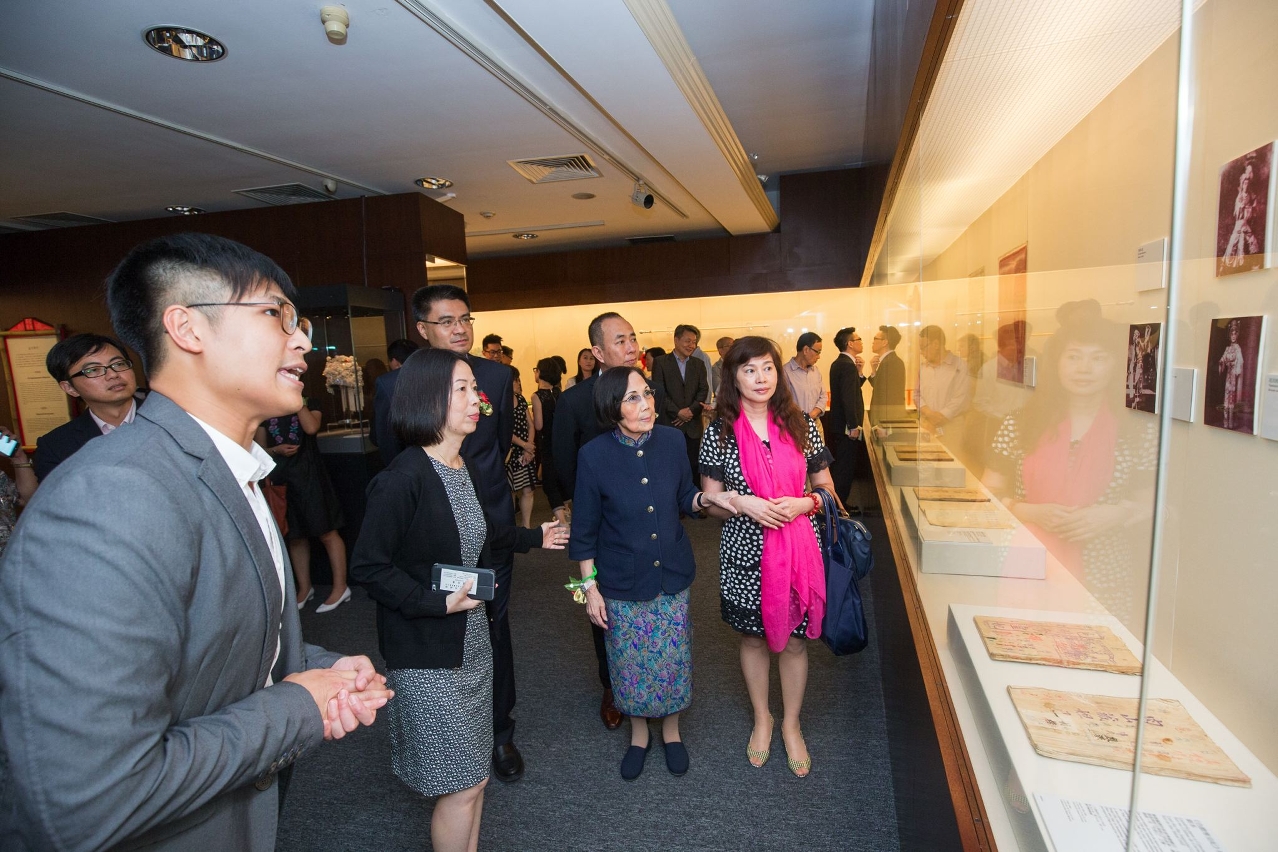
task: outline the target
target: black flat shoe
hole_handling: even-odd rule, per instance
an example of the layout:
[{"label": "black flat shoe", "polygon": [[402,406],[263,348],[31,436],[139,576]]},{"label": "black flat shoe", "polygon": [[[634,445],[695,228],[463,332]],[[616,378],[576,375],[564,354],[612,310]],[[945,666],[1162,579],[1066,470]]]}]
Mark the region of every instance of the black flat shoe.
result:
[{"label": "black flat shoe", "polygon": [[689,752],[681,741],[673,741],[664,744],[666,762],[669,772],[676,777],[684,775],[688,771],[690,764]]},{"label": "black flat shoe", "polygon": [[620,769],[621,777],[627,781],[632,781],[638,778],[642,773],[647,754],[652,746],[652,739],[650,735],[648,746],[644,748],[632,745],[627,750],[622,760]]},{"label": "black flat shoe", "polygon": [[522,776],[525,768],[523,759],[517,747],[511,741],[496,746],[493,751],[493,774],[500,780],[504,782],[511,782],[519,780]]}]

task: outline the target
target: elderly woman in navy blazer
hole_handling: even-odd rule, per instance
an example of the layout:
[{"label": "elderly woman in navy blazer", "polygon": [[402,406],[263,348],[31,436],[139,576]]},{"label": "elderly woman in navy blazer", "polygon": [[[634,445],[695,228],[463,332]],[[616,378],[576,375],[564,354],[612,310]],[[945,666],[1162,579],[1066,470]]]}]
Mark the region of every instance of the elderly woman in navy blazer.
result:
[{"label": "elderly woman in navy blazer", "polygon": [[617,706],[631,719],[631,743],[620,766],[623,779],[638,778],[651,744],[647,718],[661,718],[666,764],[671,773],[682,776],[689,768],[689,756],[679,734],[678,715],[690,704],[692,682],[689,589],[696,571],[691,545],[680,523],[680,512],[693,515],[709,504],[727,507],[731,494],[704,495],[694,487],[684,437],[677,429],[657,425],[653,392],[640,369],[616,367],[603,372],[596,383],[594,402],[599,422],[613,426],[581,448],[578,455],[570,556],[581,565],[581,588],[590,620],[607,631],[607,652]]}]

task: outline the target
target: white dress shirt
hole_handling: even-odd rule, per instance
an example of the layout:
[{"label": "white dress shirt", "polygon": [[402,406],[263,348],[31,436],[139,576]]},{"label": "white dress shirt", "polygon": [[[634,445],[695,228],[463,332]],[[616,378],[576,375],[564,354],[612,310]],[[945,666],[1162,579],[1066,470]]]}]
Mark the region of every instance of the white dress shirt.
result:
[{"label": "white dress shirt", "polygon": [[784,366],[783,374],[789,386],[795,402],[801,411],[809,413],[814,409],[824,409],[824,392],[821,374],[815,365],[805,368],[799,365],[796,358],[791,358]]},{"label": "white dress shirt", "polygon": [[949,419],[954,419],[967,409],[971,394],[971,380],[964,361],[952,352],[947,352],[945,358],[938,364],[932,364],[925,359],[921,362],[916,403],[918,408],[929,407]]},{"label": "white dress shirt", "polygon": [[[108,423],[97,416],[90,407],[89,412],[91,417],[103,435],[108,434],[113,431],[118,427]],[[137,404],[135,399],[131,403],[130,408],[120,425],[129,424],[133,423],[136,414]]]},{"label": "white dress shirt", "polygon": [[[251,443],[248,450],[210,425],[192,415],[192,419],[208,434],[242,491],[259,525],[269,549],[280,586],[282,600],[286,595],[283,548],[278,528],[264,495],[256,484],[267,476],[275,468],[275,463],[268,453],[255,443]],[[273,669],[279,655],[280,641],[277,635],[276,653],[268,672],[266,686],[271,685],[272,681],[269,671]]]}]

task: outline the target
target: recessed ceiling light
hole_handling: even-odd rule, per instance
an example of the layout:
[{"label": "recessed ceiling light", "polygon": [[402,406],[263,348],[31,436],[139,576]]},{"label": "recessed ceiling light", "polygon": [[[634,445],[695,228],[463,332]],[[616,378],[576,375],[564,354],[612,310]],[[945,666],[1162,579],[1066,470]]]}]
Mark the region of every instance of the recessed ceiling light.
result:
[{"label": "recessed ceiling light", "polygon": [[171,26],[152,28],[144,33],[144,41],[162,54],[187,61],[200,62],[209,62],[218,60],[224,57],[227,51],[224,45],[209,35],[193,30]]},{"label": "recessed ceiling light", "polygon": [[168,212],[180,215],[193,215],[202,214],[207,212],[203,209],[196,207],[181,205],[165,207]]},{"label": "recessed ceiling light", "polygon": [[414,183],[420,187],[433,190],[446,189],[453,186],[453,182],[448,179],[440,177],[423,177],[415,180]]},{"label": "recessed ceiling light", "polygon": [[521,240],[530,240],[538,238],[538,235],[535,233],[520,233],[512,235],[514,239]]},{"label": "recessed ceiling light", "polygon": [[492,211],[481,211],[479,215],[485,219],[489,219],[493,218],[496,214]]},{"label": "recessed ceiling light", "polygon": [[571,198],[578,200],[586,200],[593,199],[597,196],[593,193],[587,192],[580,192],[572,194]]}]

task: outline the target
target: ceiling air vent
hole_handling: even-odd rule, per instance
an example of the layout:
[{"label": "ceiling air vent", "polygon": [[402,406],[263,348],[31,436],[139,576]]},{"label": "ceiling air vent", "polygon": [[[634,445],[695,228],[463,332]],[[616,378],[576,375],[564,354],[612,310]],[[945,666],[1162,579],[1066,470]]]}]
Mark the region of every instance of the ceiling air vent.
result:
[{"label": "ceiling air vent", "polygon": [[60,228],[110,223],[110,220],[101,219],[67,212],[54,212],[27,216],[15,217],[11,221],[25,223],[40,229]]},{"label": "ceiling air vent", "polygon": [[284,205],[308,203],[318,201],[331,200],[330,196],[321,191],[299,183],[294,183],[239,190],[234,193],[271,205],[280,206]]},{"label": "ceiling air vent", "polygon": [[675,237],[672,233],[665,235],[639,236],[625,238],[628,243],[632,245],[638,245],[654,243],[666,243],[675,241]]},{"label": "ceiling air vent", "polygon": [[601,175],[587,154],[508,161],[509,165],[530,182],[536,184],[601,177]]}]

